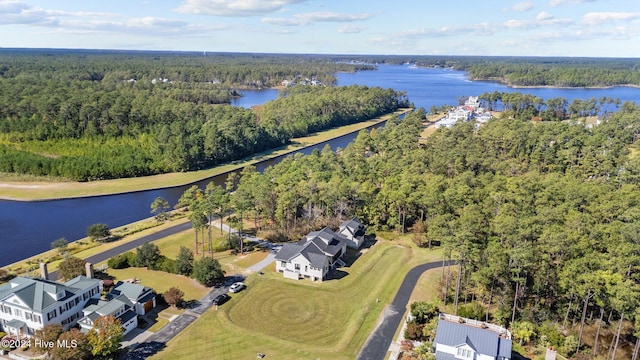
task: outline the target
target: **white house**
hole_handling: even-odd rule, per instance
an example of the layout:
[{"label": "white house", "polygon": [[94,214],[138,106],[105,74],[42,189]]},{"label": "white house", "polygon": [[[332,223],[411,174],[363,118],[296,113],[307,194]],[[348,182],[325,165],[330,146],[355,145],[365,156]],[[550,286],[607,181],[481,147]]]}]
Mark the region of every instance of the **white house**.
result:
[{"label": "white house", "polygon": [[327,273],[337,265],[344,265],[341,258],[346,251],[348,240],[342,235],[336,233],[326,227],[319,231],[310,232],[305,238],[295,243],[283,245],[275,257],[276,265],[276,271],[283,273],[285,277],[294,279],[309,278],[312,280],[322,280],[326,278]]},{"label": "white house", "polygon": [[347,246],[351,248],[358,249],[361,247],[365,240],[365,227],[356,216],[350,220],[344,221],[339,227],[337,232],[345,237],[348,241]]},{"label": "white house", "polygon": [[150,310],[156,306],[156,296],[151,288],[136,284],[127,282],[118,282],[112,291],[107,296],[107,301],[123,295],[130,301],[135,312],[139,315],[145,315]]},{"label": "white house", "polygon": [[469,96],[467,100],[465,101],[464,105],[472,107],[473,109],[477,109],[478,108],[480,104],[479,97],[477,96]]},{"label": "white house", "polygon": [[102,316],[112,316],[117,319],[119,319],[124,330],[125,335],[138,326],[137,314],[134,309],[133,304],[124,294],[106,301],[97,299],[92,299],[83,310],[84,317],[78,320],[82,332],[87,333],[93,328],[96,320]]},{"label": "white house", "polygon": [[91,299],[99,299],[102,288],[101,280],[93,279],[83,276],[79,276],[64,283],[59,283],[47,280],[35,278],[16,277],[0,287],[0,321],[3,331],[12,336],[18,337],[33,336],[36,331],[50,324],[60,324],[67,330],[76,324],[83,315],[82,310]]},{"label": "white house", "polygon": [[502,327],[474,320],[446,314],[440,314],[435,338],[433,343],[435,350],[435,355],[437,360],[469,359],[477,360],[510,360],[512,344],[510,331]]}]

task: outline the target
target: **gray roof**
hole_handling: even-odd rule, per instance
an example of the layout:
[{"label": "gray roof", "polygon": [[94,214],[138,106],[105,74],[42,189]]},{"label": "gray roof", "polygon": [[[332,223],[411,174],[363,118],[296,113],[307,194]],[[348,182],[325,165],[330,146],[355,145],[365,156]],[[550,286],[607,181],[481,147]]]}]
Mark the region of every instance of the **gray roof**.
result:
[{"label": "gray roof", "polygon": [[497,332],[451,321],[445,320],[441,318],[438,322],[434,343],[455,347],[466,344],[479,353],[494,357],[501,356],[511,358],[511,348],[512,344],[511,340],[499,336]]},{"label": "gray roof", "polygon": [[318,268],[323,268],[326,264],[327,257],[314,243],[310,243],[299,253],[302,255],[310,262],[313,267]]},{"label": "gray roof", "polygon": [[435,356],[436,360],[458,360],[454,354],[451,354],[443,352],[436,352]]},{"label": "gray roof", "polygon": [[318,248],[325,253],[332,256],[336,255],[338,251],[342,249],[348,240],[342,234],[336,233],[329,229],[326,227],[319,231],[311,232],[306,236],[306,238],[298,242],[300,245],[307,244],[312,241]]},{"label": "gray roof", "polygon": [[128,299],[132,299],[135,301],[140,301],[141,297],[151,290],[150,288],[140,285],[132,283],[124,282],[119,282],[114,288],[107,296],[107,299],[116,298],[121,295],[125,295]]},{"label": "gray roof", "polygon": [[342,223],[339,227],[339,231],[343,233],[343,229],[348,231],[355,237],[363,236],[365,233],[364,226],[359,220],[356,216],[350,220],[347,220]]},{"label": "gray roof", "polygon": [[[7,284],[0,286],[0,300],[3,300],[12,295],[14,295],[24,302],[29,309],[37,311],[42,311],[59,302],[63,302],[78,293],[81,293],[100,284],[100,280],[96,279],[90,279],[83,276],[79,276],[63,284],[47,280],[36,278],[17,277],[9,281]],[[56,299],[57,294],[63,294],[60,298]]]},{"label": "gray roof", "polygon": [[305,238],[295,243],[283,245],[274,258],[278,261],[289,261],[299,255],[304,256],[314,267],[321,268],[325,266],[327,256],[331,257],[336,255],[345,246],[347,239],[341,234],[337,234],[326,227],[319,231],[310,232]]},{"label": "gray roof", "polygon": [[299,243],[295,243],[293,244],[284,244],[278,252],[275,257],[276,260],[288,261],[295,257],[296,256],[302,251],[303,247],[304,246],[297,244]]}]

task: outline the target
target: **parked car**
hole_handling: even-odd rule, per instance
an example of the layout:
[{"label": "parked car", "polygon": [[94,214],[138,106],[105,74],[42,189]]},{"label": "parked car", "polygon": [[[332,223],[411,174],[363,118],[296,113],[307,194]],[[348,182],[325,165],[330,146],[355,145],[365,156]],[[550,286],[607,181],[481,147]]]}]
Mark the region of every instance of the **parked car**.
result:
[{"label": "parked car", "polygon": [[221,294],[217,296],[216,296],[213,301],[213,305],[220,305],[224,303],[230,299],[230,298],[231,297],[226,294]]},{"label": "parked car", "polygon": [[232,284],[229,289],[229,292],[234,293],[236,293],[242,290],[246,287],[244,283],[240,282],[235,282],[237,283]]}]

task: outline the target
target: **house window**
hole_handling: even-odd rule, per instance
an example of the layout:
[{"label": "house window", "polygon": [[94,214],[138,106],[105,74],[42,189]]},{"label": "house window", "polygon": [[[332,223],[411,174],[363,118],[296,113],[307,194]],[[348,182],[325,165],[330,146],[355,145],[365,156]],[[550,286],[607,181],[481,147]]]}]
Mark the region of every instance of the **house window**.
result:
[{"label": "house window", "polygon": [[33,321],[38,323],[42,323],[41,318],[39,315],[33,315]]},{"label": "house window", "polygon": [[22,315],[22,313],[20,309],[16,309],[15,312],[15,316],[17,317],[21,317]]},{"label": "house window", "polygon": [[286,261],[281,261],[281,265],[282,267],[286,267]]},{"label": "house window", "polygon": [[25,312],[25,318],[28,320],[33,321],[33,315],[31,313]]},{"label": "house window", "polygon": [[300,264],[297,264],[296,262],[295,266],[295,270],[300,270]]},{"label": "house window", "polygon": [[457,351],[457,358],[462,358],[464,359],[473,357],[473,351],[468,349],[460,348],[458,348]]}]

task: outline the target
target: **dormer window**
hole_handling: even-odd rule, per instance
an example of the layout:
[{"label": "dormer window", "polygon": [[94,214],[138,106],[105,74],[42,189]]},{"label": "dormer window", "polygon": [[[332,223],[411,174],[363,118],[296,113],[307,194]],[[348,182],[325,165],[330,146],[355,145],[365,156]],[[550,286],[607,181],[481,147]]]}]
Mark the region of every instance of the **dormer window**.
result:
[{"label": "dormer window", "polygon": [[458,348],[457,351],[456,358],[465,359],[472,359],[473,357],[474,352],[472,350],[464,348]]}]

